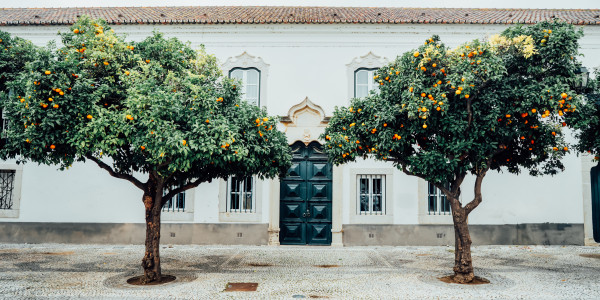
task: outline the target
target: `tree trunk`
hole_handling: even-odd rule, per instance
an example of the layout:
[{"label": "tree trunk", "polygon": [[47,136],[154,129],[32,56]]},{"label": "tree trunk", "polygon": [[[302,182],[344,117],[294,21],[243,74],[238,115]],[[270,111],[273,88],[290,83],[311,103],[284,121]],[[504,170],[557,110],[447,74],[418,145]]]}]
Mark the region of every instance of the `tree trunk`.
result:
[{"label": "tree trunk", "polygon": [[468,283],[473,280],[474,276],[471,254],[471,246],[472,242],[470,236],[467,221],[467,215],[464,209],[460,208],[455,210],[453,206],[452,211],[455,235],[455,264],[453,269],[455,274],[453,278],[455,282],[462,283]]},{"label": "tree trunk", "polygon": [[160,248],[160,221],[162,206],[162,183],[152,175],[150,175],[150,179],[146,184],[146,188],[144,192],[143,201],[145,208],[146,231],[145,252],[144,258],[142,260],[142,266],[144,270],[143,278],[141,281],[144,285],[153,282],[160,282],[162,277],[161,271],[159,250]]}]

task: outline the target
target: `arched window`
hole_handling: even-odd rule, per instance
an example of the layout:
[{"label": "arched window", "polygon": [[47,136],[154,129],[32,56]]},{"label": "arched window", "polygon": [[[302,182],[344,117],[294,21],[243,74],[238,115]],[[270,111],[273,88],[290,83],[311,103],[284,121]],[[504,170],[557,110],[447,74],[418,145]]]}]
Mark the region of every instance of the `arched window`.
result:
[{"label": "arched window", "polygon": [[234,68],[229,71],[229,77],[237,79],[241,81],[242,85],[241,89],[242,99],[250,103],[255,105],[260,106],[260,79],[261,73],[259,69],[252,67],[248,68]]},{"label": "arched window", "polygon": [[373,78],[378,68],[373,68],[369,69],[365,68],[360,68],[354,71],[354,98],[362,98],[367,96],[371,90],[379,91],[379,87],[377,83]]}]

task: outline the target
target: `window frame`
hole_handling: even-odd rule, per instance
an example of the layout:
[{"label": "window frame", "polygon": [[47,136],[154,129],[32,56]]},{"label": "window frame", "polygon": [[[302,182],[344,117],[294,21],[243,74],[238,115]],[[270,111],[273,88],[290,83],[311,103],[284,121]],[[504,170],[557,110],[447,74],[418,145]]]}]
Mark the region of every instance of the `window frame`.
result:
[{"label": "window frame", "polygon": [[449,214],[429,214],[429,182],[420,178],[418,180],[418,220],[419,224],[441,224],[439,225],[453,224],[451,211]]},{"label": "window frame", "polygon": [[[356,177],[357,198],[356,199],[357,202],[356,207],[356,214],[361,215],[386,215],[386,190],[385,192],[386,184],[386,176],[379,174],[358,174]],[[362,207],[362,197],[367,195],[368,199],[368,210],[363,212]],[[380,210],[376,211],[374,209],[374,200],[377,195],[381,196],[380,203]],[[363,193],[362,182],[366,179],[367,181],[367,193]],[[379,193],[375,193],[375,180],[378,180],[380,183],[379,189]]]},{"label": "window frame", "polygon": [[218,210],[219,212],[219,222],[240,222],[257,223],[261,222],[264,223],[269,221],[267,220],[263,220],[262,208],[264,199],[263,195],[264,185],[268,183],[272,183],[273,179],[267,180],[262,180],[255,176],[251,176],[253,183],[253,207],[252,211],[242,212],[231,211],[228,207],[229,203],[229,191],[230,177],[223,179],[219,179],[219,196],[218,194],[219,204]]},{"label": "window frame", "polygon": [[22,180],[23,166],[16,164],[0,164],[0,170],[5,170],[14,171],[14,176],[12,196],[12,205],[11,209],[0,209],[0,218],[18,218],[20,214],[21,195],[22,189]]},{"label": "window frame", "polygon": [[[239,70],[246,71],[250,70],[254,70],[258,72],[258,76],[257,91],[258,89],[257,101],[256,105],[260,108],[261,102],[261,94],[262,78],[262,74],[261,70],[256,67],[234,67],[229,70],[228,74],[228,78],[232,79],[231,75],[234,71]],[[247,84],[243,83],[243,90],[246,90],[246,85]],[[248,100],[244,99],[242,100],[246,101]],[[245,97],[245,92],[244,95]]]},{"label": "window frame", "polygon": [[[165,210],[164,205],[161,209],[161,219],[165,221],[173,221],[177,222],[186,221],[190,221],[190,222],[194,220],[194,208],[195,188],[192,188],[179,193],[168,201],[172,201],[178,197],[182,194],[184,194],[184,209],[180,210],[177,210],[174,208],[170,210],[169,209]],[[169,202],[165,203],[166,206]]]},{"label": "window frame", "polygon": [[[450,205],[445,194],[438,188],[430,182],[426,182],[428,183],[427,191],[428,197],[427,208],[428,206],[428,215],[451,215],[451,210]],[[435,207],[434,211],[431,210],[431,197],[435,197]],[[445,201],[448,209],[447,211],[442,210],[444,206]],[[431,190],[433,186],[434,192],[432,195]],[[446,184],[446,188],[449,188],[449,184]]]},{"label": "window frame", "polygon": [[[350,168],[349,173],[350,184],[349,215],[349,220],[351,224],[392,224],[394,220],[393,210],[395,201],[393,188],[394,172],[395,168],[380,167],[382,168]],[[382,214],[360,214],[360,205],[359,180],[361,175],[371,175],[382,176],[382,189],[384,185],[384,189],[381,191],[385,194],[385,198],[382,204]]]},{"label": "window frame", "polygon": [[[354,70],[353,98],[357,98],[357,93],[356,95],[357,87],[357,78],[358,72],[363,71],[367,71],[367,79],[375,77],[373,76],[368,75],[371,73],[371,71],[373,75],[379,68],[373,68],[361,67]],[[371,81],[373,82],[367,81],[367,97],[369,95],[370,91],[374,89],[378,89],[378,86],[374,80]],[[368,88],[369,87],[369,83],[373,83],[373,88],[371,89]]]},{"label": "window frame", "polygon": [[[241,214],[256,213],[256,179],[252,176],[246,177],[241,180],[238,179],[238,188],[242,187],[241,190],[236,192],[239,196],[238,201],[238,209],[231,208],[232,202],[232,198],[233,192],[231,188],[232,186],[232,180],[238,176],[231,176],[227,178],[227,183],[226,202],[225,211],[234,214]],[[251,209],[241,208],[243,200],[248,193],[250,193],[250,203]],[[251,190],[250,192],[246,191],[246,181],[250,179],[251,185],[250,184]]]}]

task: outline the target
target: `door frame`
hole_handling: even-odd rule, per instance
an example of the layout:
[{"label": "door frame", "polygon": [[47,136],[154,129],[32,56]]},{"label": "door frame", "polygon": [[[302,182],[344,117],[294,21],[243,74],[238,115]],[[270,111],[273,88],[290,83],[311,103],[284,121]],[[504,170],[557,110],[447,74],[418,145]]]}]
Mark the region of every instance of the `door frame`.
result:
[{"label": "door frame", "polygon": [[581,172],[581,176],[583,197],[583,209],[584,231],[584,245],[589,246],[600,246],[600,244],[594,240],[593,216],[592,207],[592,192],[591,171],[592,167],[594,167],[599,164],[593,161],[593,156],[586,153],[580,155],[581,165],[582,167]]}]

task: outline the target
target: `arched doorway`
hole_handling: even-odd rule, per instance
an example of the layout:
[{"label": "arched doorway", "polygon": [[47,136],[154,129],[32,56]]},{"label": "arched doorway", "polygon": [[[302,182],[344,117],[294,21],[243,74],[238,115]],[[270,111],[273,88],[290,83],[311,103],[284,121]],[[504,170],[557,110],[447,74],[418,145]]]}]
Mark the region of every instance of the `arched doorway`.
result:
[{"label": "arched doorway", "polygon": [[281,245],[331,245],[332,233],[332,166],[327,160],[327,156],[323,151],[320,143],[313,141],[307,145],[302,142],[296,142],[291,146],[293,155],[292,166],[287,172],[287,176],[280,181],[280,230],[279,237]]}]

